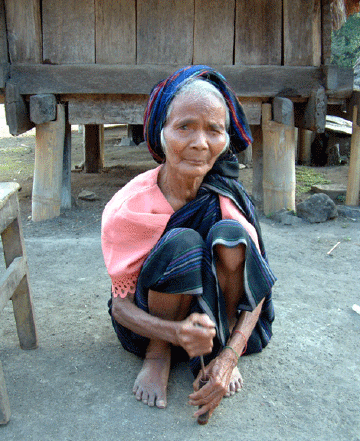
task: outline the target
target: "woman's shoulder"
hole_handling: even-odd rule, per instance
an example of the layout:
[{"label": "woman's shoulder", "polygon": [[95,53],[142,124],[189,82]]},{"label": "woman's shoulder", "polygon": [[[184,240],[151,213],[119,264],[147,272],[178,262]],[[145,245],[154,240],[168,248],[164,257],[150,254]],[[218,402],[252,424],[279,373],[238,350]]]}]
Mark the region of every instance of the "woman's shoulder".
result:
[{"label": "woman's shoulder", "polygon": [[142,173],[137,176],[131,180],[114,195],[108,203],[107,206],[115,206],[119,207],[127,200],[137,196],[145,193],[155,186],[157,186],[157,180],[160,166]]}]

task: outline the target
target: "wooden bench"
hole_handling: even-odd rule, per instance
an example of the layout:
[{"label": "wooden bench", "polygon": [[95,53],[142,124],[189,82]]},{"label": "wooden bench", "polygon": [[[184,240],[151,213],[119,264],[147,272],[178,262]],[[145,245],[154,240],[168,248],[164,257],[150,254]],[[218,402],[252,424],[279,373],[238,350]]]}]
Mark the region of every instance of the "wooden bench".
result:
[{"label": "wooden bench", "polygon": [[[37,338],[30,290],[28,278],[28,269],[22,232],[19,208],[19,204],[17,194],[19,188],[19,184],[11,182],[9,183],[0,183],[0,229],[6,268],[5,272],[0,279],[0,312],[3,310],[8,300],[12,299],[15,319],[21,349],[35,349],[37,346]],[[0,361],[0,424],[5,424],[9,421],[10,415],[10,407],[2,367]]]}]

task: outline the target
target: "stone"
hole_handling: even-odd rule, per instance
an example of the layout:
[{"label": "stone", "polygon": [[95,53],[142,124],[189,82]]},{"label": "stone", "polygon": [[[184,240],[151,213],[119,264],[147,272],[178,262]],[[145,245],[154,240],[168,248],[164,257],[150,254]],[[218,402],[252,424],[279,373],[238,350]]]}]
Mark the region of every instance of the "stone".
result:
[{"label": "stone", "polygon": [[349,206],[343,205],[338,205],[337,208],[339,216],[347,218],[356,221],[360,221],[360,206],[358,207]]},{"label": "stone", "polygon": [[134,146],[136,145],[132,138],[127,137],[123,137],[125,138],[122,138],[119,145],[122,146]]},{"label": "stone", "polygon": [[297,204],[296,209],[297,216],[301,217],[311,223],[316,223],[325,222],[330,219],[336,218],[338,214],[337,208],[333,200],[327,195],[323,193],[319,193],[311,196],[307,199],[301,203]]},{"label": "stone", "polygon": [[323,193],[327,195],[335,202],[340,202],[341,200],[345,200],[347,188],[345,185],[341,184],[319,184],[311,186],[311,191],[314,193]]},{"label": "stone", "polygon": [[270,218],[276,222],[277,222],[283,225],[295,225],[303,222],[303,220],[298,217],[291,211],[284,209],[281,210],[271,215]]},{"label": "stone", "polygon": [[90,201],[94,201],[99,199],[99,197],[93,192],[86,190],[84,190],[79,193],[78,198],[83,200]]}]

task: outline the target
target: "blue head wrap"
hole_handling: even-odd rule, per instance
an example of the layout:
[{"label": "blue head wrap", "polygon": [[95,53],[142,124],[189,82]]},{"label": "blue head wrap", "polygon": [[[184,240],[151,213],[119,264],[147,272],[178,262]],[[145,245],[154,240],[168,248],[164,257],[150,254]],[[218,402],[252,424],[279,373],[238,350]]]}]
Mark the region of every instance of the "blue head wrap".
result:
[{"label": "blue head wrap", "polygon": [[150,152],[155,160],[159,163],[164,162],[165,156],[161,147],[160,134],[165,122],[168,107],[179,89],[191,78],[199,78],[208,81],[219,90],[224,97],[229,109],[230,119],[230,126],[229,130],[230,140],[230,148],[233,153],[237,153],[247,148],[252,142],[251,132],[241,105],[236,96],[224,77],[218,72],[207,66],[199,65],[183,67],[167,78],[156,85],[152,91],[145,111],[144,122],[144,137]]}]

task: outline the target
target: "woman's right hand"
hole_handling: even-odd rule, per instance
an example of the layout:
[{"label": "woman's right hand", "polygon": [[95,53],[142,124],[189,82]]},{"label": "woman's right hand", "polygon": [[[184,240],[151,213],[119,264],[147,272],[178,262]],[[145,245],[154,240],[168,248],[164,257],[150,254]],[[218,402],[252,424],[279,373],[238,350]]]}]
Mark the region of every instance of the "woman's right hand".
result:
[{"label": "woman's right hand", "polygon": [[184,320],[178,323],[177,336],[179,346],[183,347],[191,358],[193,357],[207,354],[211,352],[213,347],[213,339],[216,334],[215,325],[207,314],[193,313]]}]

